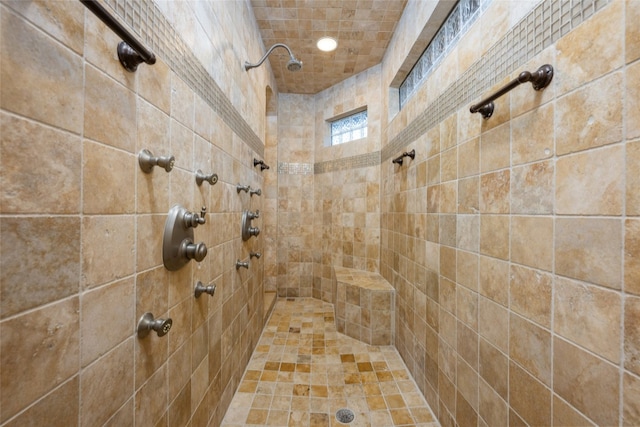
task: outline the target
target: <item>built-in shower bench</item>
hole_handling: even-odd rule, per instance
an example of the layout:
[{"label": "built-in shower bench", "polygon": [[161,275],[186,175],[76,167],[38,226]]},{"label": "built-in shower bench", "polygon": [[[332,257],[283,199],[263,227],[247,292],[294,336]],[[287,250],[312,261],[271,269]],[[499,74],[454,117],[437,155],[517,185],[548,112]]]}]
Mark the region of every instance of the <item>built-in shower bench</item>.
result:
[{"label": "built-in shower bench", "polygon": [[394,310],[395,304],[394,298],[396,290],[378,273],[336,266],[333,266],[332,272],[335,315],[337,331],[371,345],[393,345],[393,338],[395,314]]}]

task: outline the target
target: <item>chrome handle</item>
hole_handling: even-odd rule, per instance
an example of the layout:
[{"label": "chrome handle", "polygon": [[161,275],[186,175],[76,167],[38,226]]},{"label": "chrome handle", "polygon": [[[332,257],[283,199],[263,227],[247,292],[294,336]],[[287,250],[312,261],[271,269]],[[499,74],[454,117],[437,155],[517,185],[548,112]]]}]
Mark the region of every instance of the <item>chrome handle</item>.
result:
[{"label": "chrome handle", "polygon": [[165,169],[166,172],[169,172],[173,169],[175,161],[175,157],[171,156],[155,157],[148,149],[144,149],[139,152],[138,158],[139,164],[143,172],[147,173],[151,173],[154,166],[159,166]]},{"label": "chrome handle", "polygon": [[236,263],[236,270],[239,270],[240,268],[244,268],[248,269],[249,267],[249,263],[248,261],[244,262],[237,260]]},{"label": "chrome handle", "polygon": [[261,194],[261,189],[257,189],[255,190],[250,190],[250,195],[252,196],[254,195],[261,196],[262,192]]},{"label": "chrome handle", "polygon": [[249,211],[247,214],[248,218],[251,220],[258,218],[259,218],[260,212],[261,211],[257,210],[254,212]]},{"label": "chrome handle", "polygon": [[166,335],[172,327],[172,318],[162,319],[154,319],[153,313],[147,312],[140,319],[137,326],[137,334],[139,338],[143,338],[147,336],[151,331],[155,331],[159,337]]},{"label": "chrome handle", "polygon": [[185,239],[181,244],[179,249],[179,253],[184,256],[188,259],[193,259],[197,262],[201,262],[205,258],[207,254],[207,247],[203,242],[196,244],[187,239]]},{"label": "chrome handle", "polygon": [[250,252],[250,259],[254,257],[258,259],[260,258],[262,254],[259,252]]},{"label": "chrome handle", "polygon": [[208,286],[204,286],[200,280],[196,284],[195,289],[195,293],[194,291],[195,298],[199,298],[202,293],[206,293],[212,296],[214,296],[215,291],[216,289],[216,285],[214,284]]},{"label": "chrome handle", "polygon": [[196,182],[199,187],[203,182],[203,181],[207,181],[210,185],[214,185],[218,182],[218,178],[217,174],[213,173],[212,173],[208,175],[204,174],[199,168],[196,172]]},{"label": "chrome handle", "polygon": [[260,229],[257,227],[249,227],[248,232],[249,235],[252,236],[258,236],[260,233]]},{"label": "chrome handle", "polygon": [[238,195],[241,191],[248,192],[249,192],[250,188],[249,184],[244,186],[240,184],[237,184],[237,191]]},{"label": "chrome handle", "polygon": [[184,212],[183,219],[185,227],[191,227],[196,228],[197,226],[206,222],[206,207],[203,206],[199,215],[195,212]]}]

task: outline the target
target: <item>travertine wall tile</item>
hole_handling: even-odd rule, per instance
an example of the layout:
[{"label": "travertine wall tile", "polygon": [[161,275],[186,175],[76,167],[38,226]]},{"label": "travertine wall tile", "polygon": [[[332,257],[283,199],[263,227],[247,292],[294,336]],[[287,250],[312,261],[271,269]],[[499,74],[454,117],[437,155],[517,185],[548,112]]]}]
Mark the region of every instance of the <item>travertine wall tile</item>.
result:
[{"label": "travertine wall tile", "polygon": [[509,399],[510,405],[524,421],[531,425],[550,425],[551,421],[551,391],[541,383],[522,369],[515,362],[510,362],[509,367]]},{"label": "travertine wall tile", "polygon": [[553,156],[555,149],[555,124],[554,117],[555,109],[553,103],[549,103],[533,110],[514,119],[511,124],[512,132],[511,142],[512,160],[513,164],[520,164],[547,159]]},{"label": "travertine wall tile", "polygon": [[555,395],[553,397],[553,416],[552,421],[553,425],[564,426],[578,426],[576,425],[593,427],[595,425],[563,400]]},{"label": "travertine wall tile", "polygon": [[624,301],[624,367],[637,375],[640,373],[640,333],[637,327],[640,317],[640,298],[629,296]]},{"label": "travertine wall tile", "polygon": [[613,219],[581,218],[557,218],[555,225],[555,270],[558,274],[606,286],[615,289],[621,289],[621,255],[620,250],[622,246],[621,221]]},{"label": "travertine wall tile", "polygon": [[622,423],[625,427],[633,426],[637,421],[640,416],[640,409],[638,406],[638,402],[640,402],[640,381],[637,377],[625,372],[623,379],[623,407],[622,414],[623,418]]},{"label": "travertine wall tile", "polygon": [[510,359],[516,362],[530,374],[547,386],[551,386],[551,336],[550,332],[526,320],[515,314],[511,314],[509,321],[509,355]]},{"label": "travertine wall tile", "polygon": [[512,168],[511,181],[511,214],[552,214],[554,206],[554,189],[555,166],[553,161],[550,160]]},{"label": "travertine wall tile", "polygon": [[515,312],[547,328],[551,327],[552,288],[553,276],[549,273],[544,272],[516,265],[511,266],[509,295],[510,297],[510,308]]},{"label": "travertine wall tile", "polygon": [[521,216],[513,216],[511,222],[511,233],[510,237],[511,259],[513,262],[536,268],[543,270],[551,271],[553,267],[553,220],[549,218]]},{"label": "travertine wall tile", "polygon": [[626,89],[626,102],[625,107],[626,115],[625,119],[627,139],[640,137],[640,103],[639,99],[640,89],[640,63],[635,63],[626,69],[626,78],[627,82]]},{"label": "travertine wall tile", "polygon": [[640,220],[634,219],[627,219],[625,223],[624,260],[624,288],[625,292],[640,295]]}]

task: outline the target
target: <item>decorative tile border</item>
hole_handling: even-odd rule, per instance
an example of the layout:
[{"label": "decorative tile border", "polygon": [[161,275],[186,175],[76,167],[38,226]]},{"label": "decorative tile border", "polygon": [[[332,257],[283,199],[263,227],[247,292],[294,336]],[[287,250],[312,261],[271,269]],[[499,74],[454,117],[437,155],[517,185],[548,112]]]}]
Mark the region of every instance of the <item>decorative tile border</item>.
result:
[{"label": "decorative tile border", "polygon": [[260,157],[264,157],[264,144],[211,76],[153,1],[147,0],[104,0],[120,20],[126,24],[147,47],[159,57],[163,59],[174,72],[187,83],[190,88],[211,106],[227,125]]},{"label": "decorative tile border", "polygon": [[324,173],[359,168],[379,165],[381,161],[380,157],[381,151],[377,151],[375,152],[335,160],[316,163],[314,165],[314,170],[315,174],[319,174]]},{"label": "decorative tile border", "polygon": [[385,146],[382,151],[381,160],[385,161],[459,109],[461,105],[469,104],[495,85],[595,13],[612,0],[543,0],[484,55],[467,70],[432,103]]},{"label": "decorative tile border", "polygon": [[292,163],[278,162],[278,174],[301,175],[312,175],[314,170],[314,165],[309,163]]}]

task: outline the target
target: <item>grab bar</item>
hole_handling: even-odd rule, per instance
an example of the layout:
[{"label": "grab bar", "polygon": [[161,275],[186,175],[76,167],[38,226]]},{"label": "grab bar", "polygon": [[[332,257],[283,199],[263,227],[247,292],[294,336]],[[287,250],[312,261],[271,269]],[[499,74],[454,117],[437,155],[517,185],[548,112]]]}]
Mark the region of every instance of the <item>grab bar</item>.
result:
[{"label": "grab bar", "polygon": [[403,158],[405,157],[409,157],[413,160],[415,157],[415,149],[414,149],[409,152],[405,152],[401,155],[393,160],[392,163],[396,163],[400,165],[400,167],[403,163]]},{"label": "grab bar", "polygon": [[507,93],[522,83],[531,82],[535,90],[542,90],[550,83],[553,77],[554,71],[552,66],[546,63],[533,73],[526,71],[522,72],[518,77],[510,82],[505,86],[490,96],[476,104],[470,107],[470,112],[473,113],[480,112],[484,119],[488,119],[492,116],[494,109],[494,105],[493,101],[498,98]]},{"label": "grab bar", "polygon": [[94,13],[96,17],[100,19],[105,24],[115,33],[124,40],[119,43],[117,49],[118,57],[121,63],[126,70],[131,72],[135,72],[139,64],[144,62],[150,65],[155,64],[156,58],[154,54],[147,49],[124,27],[96,0],[80,0],[86,7]]}]

